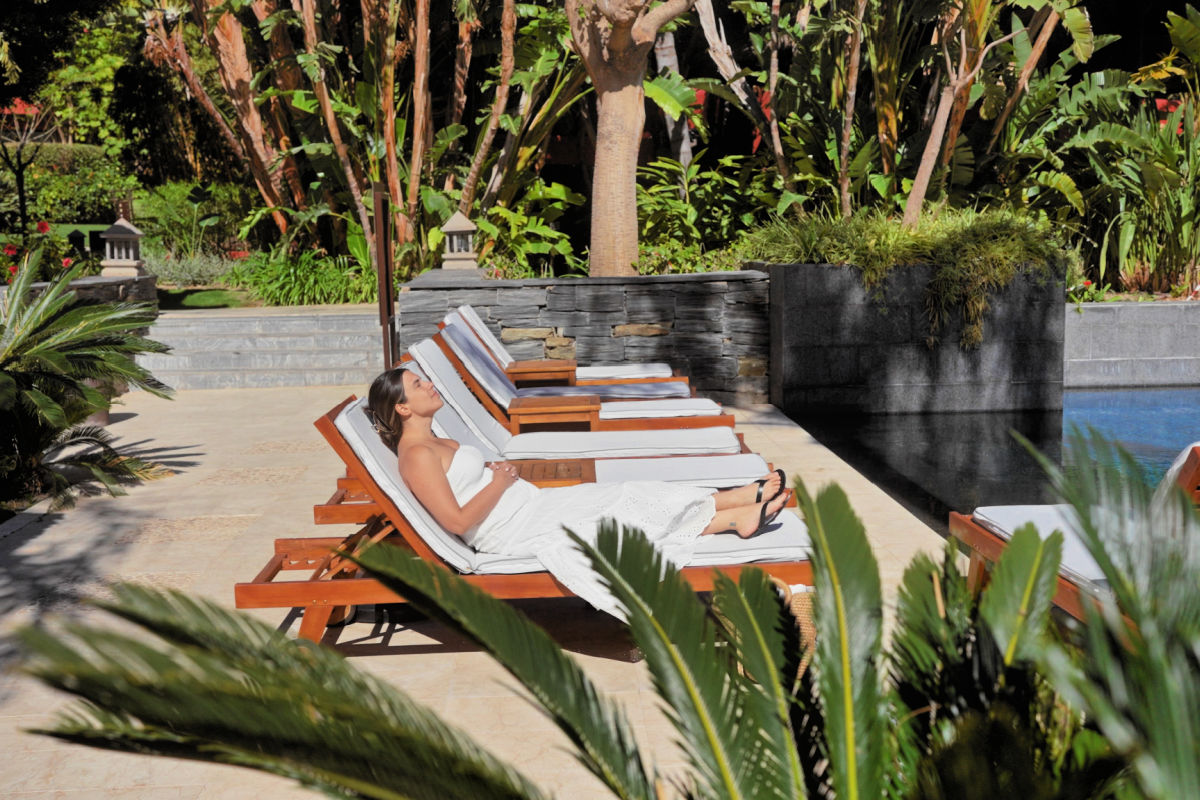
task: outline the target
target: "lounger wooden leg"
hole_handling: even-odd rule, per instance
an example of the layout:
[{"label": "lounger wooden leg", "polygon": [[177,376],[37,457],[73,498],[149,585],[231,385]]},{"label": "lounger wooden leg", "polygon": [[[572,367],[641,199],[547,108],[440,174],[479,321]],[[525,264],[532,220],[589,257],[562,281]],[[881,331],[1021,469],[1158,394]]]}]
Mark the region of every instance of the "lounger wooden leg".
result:
[{"label": "lounger wooden leg", "polygon": [[[299,630],[299,637],[314,642],[319,642],[331,620],[335,607],[319,605],[304,608],[301,624]],[[336,607],[344,609],[346,607]]]}]

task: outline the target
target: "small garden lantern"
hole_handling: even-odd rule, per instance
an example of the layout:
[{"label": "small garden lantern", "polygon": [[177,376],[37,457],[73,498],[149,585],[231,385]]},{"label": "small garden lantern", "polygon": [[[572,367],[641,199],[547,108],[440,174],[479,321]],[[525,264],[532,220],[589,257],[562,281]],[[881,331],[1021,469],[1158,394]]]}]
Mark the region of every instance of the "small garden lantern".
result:
[{"label": "small garden lantern", "polygon": [[133,277],[145,275],[144,264],[140,257],[140,241],[144,234],[122,216],[115,223],[101,234],[105,247],[105,256],[101,263],[103,276],[118,277]]},{"label": "small garden lantern", "polygon": [[474,269],[478,267],[476,261],[477,255],[473,249],[473,236],[477,229],[475,225],[460,211],[456,211],[454,215],[442,226],[441,230],[445,235],[445,241],[442,269]]}]

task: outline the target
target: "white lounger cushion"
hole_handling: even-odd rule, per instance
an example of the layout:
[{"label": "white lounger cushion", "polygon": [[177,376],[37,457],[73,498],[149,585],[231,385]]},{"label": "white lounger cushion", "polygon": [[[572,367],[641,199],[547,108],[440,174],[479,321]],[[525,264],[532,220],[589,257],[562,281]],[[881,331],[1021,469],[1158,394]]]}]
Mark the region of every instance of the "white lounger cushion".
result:
[{"label": "white lounger cushion", "polygon": [[718,415],[722,412],[720,406],[711,400],[703,398],[672,398],[646,401],[602,401],[599,413],[599,419],[621,419],[658,418]]},{"label": "white lounger cushion", "polygon": [[632,398],[643,399],[690,396],[690,387],[682,381],[667,381],[652,383],[587,386],[566,386],[536,387],[517,389],[505,373],[489,355],[468,328],[448,317],[442,332],[443,337],[463,365],[497,403],[506,409],[514,398],[525,397],[597,395],[603,398]]},{"label": "white lounger cushion", "polygon": [[502,452],[506,459],[550,458],[554,459],[577,458],[604,458],[639,457],[670,454],[683,455],[738,454],[742,448],[731,427],[715,426],[709,428],[630,431],[533,432],[514,435]]},{"label": "white lounger cushion", "polygon": [[[434,383],[446,404],[435,416],[435,423],[452,438],[473,444],[472,438],[491,445],[480,449],[494,459],[614,457],[659,455],[736,454],[741,449],[735,434],[727,427],[619,432],[546,432],[526,433],[514,436],[485,410],[462,381],[445,355],[431,339],[410,346],[409,352],[418,366]],[[456,432],[462,426],[468,428],[472,436],[461,438]],[[449,419],[451,414],[457,414],[458,421]]]},{"label": "white lounger cushion", "polygon": [[[512,574],[543,571],[541,564],[535,558],[517,558],[477,552],[459,538],[443,530],[424,509],[401,479],[397,468],[396,457],[380,440],[364,411],[365,398],[347,405],[335,420],[335,425],[374,480],[395,504],[417,533],[436,554],[462,573]],[[702,536],[690,565],[698,566],[743,563],[755,561],[793,561],[807,558],[811,548],[805,527],[795,515],[785,511],[767,532],[747,540],[731,535]]]},{"label": "white lounger cushion", "polygon": [[661,362],[650,362],[614,365],[590,365],[576,368],[575,375],[577,381],[592,380],[637,379],[670,378],[673,374],[673,370],[669,364]]},{"label": "white lounger cushion", "polygon": [[1008,541],[1016,529],[1027,523],[1033,522],[1040,537],[1044,539],[1056,530],[1062,531],[1064,538],[1061,571],[1078,584],[1090,583],[1096,586],[1106,585],[1103,574],[1082,541],[1074,531],[1077,526],[1074,510],[1069,504],[1052,505],[1006,506],[981,507],[975,510],[973,518],[985,528]]},{"label": "white lounger cushion", "polygon": [[[575,376],[577,380],[591,380],[665,378],[671,377],[673,373],[669,364],[659,362],[639,364],[599,364],[576,368]],[[514,360],[509,352],[473,308],[469,305],[463,305],[446,316],[447,321],[459,317],[467,326],[473,330],[502,367],[507,368]]]},{"label": "white lounger cushion", "polygon": [[714,488],[726,488],[744,485],[765,475],[768,471],[768,463],[758,454],[737,454],[739,455],[609,459],[596,459],[595,464],[596,481],[600,483],[634,480],[660,480]]}]

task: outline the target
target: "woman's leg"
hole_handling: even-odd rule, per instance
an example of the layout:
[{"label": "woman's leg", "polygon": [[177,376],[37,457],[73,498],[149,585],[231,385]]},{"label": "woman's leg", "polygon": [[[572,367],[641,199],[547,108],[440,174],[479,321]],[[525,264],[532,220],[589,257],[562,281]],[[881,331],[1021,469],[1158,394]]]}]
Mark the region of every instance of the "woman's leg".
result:
[{"label": "woman's leg", "polygon": [[752,535],[757,529],[762,518],[764,505],[768,517],[781,511],[791,497],[791,490],[785,490],[772,500],[766,503],[745,505],[717,510],[712,520],[701,535],[720,533],[736,533],[740,536],[745,537]]},{"label": "woman's leg", "polygon": [[[719,491],[713,496],[718,511],[754,504],[759,490],[759,482],[755,481],[737,488]],[[759,480],[764,481],[761,497],[766,498],[772,498],[782,489],[780,476],[778,472],[772,471]]]}]

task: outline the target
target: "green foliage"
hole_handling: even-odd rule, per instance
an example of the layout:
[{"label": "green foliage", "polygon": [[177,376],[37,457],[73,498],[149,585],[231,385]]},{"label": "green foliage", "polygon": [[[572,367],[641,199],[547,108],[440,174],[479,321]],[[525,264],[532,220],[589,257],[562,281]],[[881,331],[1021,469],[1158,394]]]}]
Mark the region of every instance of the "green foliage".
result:
[{"label": "green foliage", "polygon": [[159,286],[166,285],[181,287],[210,286],[221,283],[229,272],[237,268],[238,262],[229,259],[217,254],[206,253],[186,254],[176,256],[149,254],[145,256],[146,270],[157,277]]},{"label": "green foliage", "polygon": [[119,481],[155,476],[155,465],[116,453],[106,432],[81,423],[93,412],[108,409],[114,388],[128,384],[165,397],[170,391],[133,360],[136,354],[166,352],[165,346],[139,335],[153,320],[153,311],[144,305],[91,303],[76,300],[68,284],[79,272],[71,269],[54,280],[39,296],[30,291],[40,254],[35,252],[18,271],[0,307],[0,442],[4,443],[0,465],[0,501],[27,500],[44,495],[54,496],[57,506],[73,502],[68,490],[75,483],[96,479],[112,494],[120,494]]},{"label": "green foliage", "polygon": [[6,107],[16,98],[31,99],[56,66],[50,54],[68,47],[89,20],[116,4],[116,0],[6,0],[3,13],[0,17],[0,46],[9,64],[0,63],[0,107]]},{"label": "green foliage", "polygon": [[[35,159],[26,172],[26,188],[30,201],[29,213],[32,219],[76,223],[110,223],[115,220],[115,203],[130,194],[136,186],[136,179],[129,175],[120,164],[100,147],[85,145],[41,144]],[[0,172],[0,196],[14,195],[16,190],[13,176],[6,171]],[[11,219],[0,220],[11,230],[15,228],[15,216]]]},{"label": "green foliage", "polygon": [[253,206],[253,200],[245,186],[230,183],[200,184],[188,182],[170,182],[139,194],[135,202],[135,214],[139,228],[146,234],[143,245],[150,253],[156,252],[182,259],[208,254],[223,254],[232,249],[242,249],[237,245],[243,240],[239,230]]},{"label": "green foliage", "polygon": [[977,346],[982,338],[982,321],[989,294],[1007,286],[1018,273],[1030,273],[1044,280],[1062,280],[1072,257],[1059,240],[1056,228],[1046,221],[1002,211],[979,212],[947,210],[937,217],[925,217],[916,229],[909,229],[880,212],[861,212],[847,220],[828,215],[809,215],[796,220],[778,218],[749,233],[741,248],[744,258],[779,263],[823,263],[855,266],[862,271],[863,284],[870,289],[879,288],[892,269],[919,264],[933,264],[937,268],[925,294],[932,343],[954,309],[961,309],[964,324],[960,344],[965,348]]},{"label": "green foliage", "polygon": [[224,281],[228,286],[248,289],[266,305],[309,305],[374,302],[377,296],[377,278],[370,266],[353,263],[346,257],[332,257],[310,250],[292,256],[282,249],[268,254],[260,253],[238,262],[224,275]]}]

